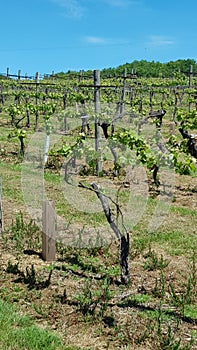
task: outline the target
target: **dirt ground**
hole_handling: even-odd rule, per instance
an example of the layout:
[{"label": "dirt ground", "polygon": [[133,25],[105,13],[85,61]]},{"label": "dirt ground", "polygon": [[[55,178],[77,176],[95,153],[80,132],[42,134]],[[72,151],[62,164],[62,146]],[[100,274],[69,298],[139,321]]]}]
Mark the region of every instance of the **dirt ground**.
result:
[{"label": "dirt ground", "polygon": [[[73,345],[95,350],[110,349],[174,349],[180,338],[182,346],[177,348],[184,349],[183,345],[189,343],[193,334],[197,334],[197,318],[182,315],[179,305],[173,305],[171,285],[173,285],[177,296],[180,296],[187,283],[189,272],[188,268],[189,264],[188,259],[183,256],[172,256],[162,247],[155,244],[150,248],[160,257],[169,262],[164,269],[147,270],[144,268],[149,252],[147,248],[132,255],[130,264],[131,284],[127,286],[121,286],[118,275],[110,275],[110,283],[108,287],[112,296],[108,299],[104,293],[92,314],[85,313],[82,303],[76,295],[80,295],[84,303],[85,293],[87,294],[86,285],[93,290],[103,290],[103,284],[106,276],[104,272],[106,266],[116,269],[118,265],[117,248],[117,242],[112,243],[106,254],[105,249],[98,250],[93,257],[93,267],[97,258],[103,267],[102,274],[98,269],[90,270],[82,265],[81,260],[85,265],[84,252],[77,253],[72,249],[66,252],[64,258],[58,253],[56,262],[47,262],[42,259],[40,251],[31,250],[18,254],[10,248],[5,246],[4,240],[0,238],[0,296],[4,299],[16,303],[22,312],[27,313],[36,318],[37,322],[41,327],[48,326],[63,337],[66,345]],[[177,176],[173,203],[174,207],[196,210],[197,206],[197,178],[193,178],[188,181],[188,177]],[[25,218],[30,220],[22,204],[17,204],[3,197],[3,219],[5,229],[10,226],[14,216],[22,210]],[[190,225],[196,232],[196,216],[192,218],[190,222],[184,222],[184,218],[179,215],[179,222],[175,223],[173,213],[165,225],[171,226],[170,222],[177,227]],[[36,276],[33,282],[29,280],[32,266]],[[51,268],[52,272],[50,283],[46,284]],[[192,306],[195,310],[197,300],[196,295]],[[197,349],[196,341],[191,348]],[[163,297],[159,296],[163,287]],[[101,317],[101,307],[105,308]],[[165,282],[162,287],[162,277]],[[197,294],[196,288],[193,293]],[[138,299],[134,299],[137,294]]]}]

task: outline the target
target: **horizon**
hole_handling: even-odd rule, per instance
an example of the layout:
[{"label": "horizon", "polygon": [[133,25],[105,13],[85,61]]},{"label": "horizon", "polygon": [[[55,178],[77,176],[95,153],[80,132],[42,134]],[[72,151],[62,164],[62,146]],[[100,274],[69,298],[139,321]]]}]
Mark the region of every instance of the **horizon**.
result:
[{"label": "horizon", "polygon": [[[50,73],[35,72],[35,74],[34,75],[30,75],[24,74],[26,75],[21,74],[21,70],[19,70],[16,72],[10,72],[10,70],[8,66],[6,72],[0,72],[0,75],[4,76],[15,77],[17,78],[18,77],[26,79],[34,79],[36,78],[36,74],[38,74],[38,78],[43,78],[48,75],[65,74],[75,73],[78,74],[82,72],[83,72],[93,71],[97,69],[84,70],[84,69],[78,71],[70,70],[63,72],[64,71],[55,72],[53,71]],[[164,64],[164,65],[168,63],[175,63],[178,61],[182,61],[193,60],[197,65],[197,61],[196,61],[192,58],[188,58],[184,59],[179,59],[172,61],[161,62],[159,61],[155,61],[139,60],[141,61],[136,60],[131,62],[126,62],[116,67],[105,67],[99,70],[102,72],[102,70],[114,69],[118,69],[118,68],[128,64],[132,64],[135,62],[139,63],[143,61],[144,61],[148,63],[157,63]],[[135,75],[137,72],[138,71],[135,71]]]}]

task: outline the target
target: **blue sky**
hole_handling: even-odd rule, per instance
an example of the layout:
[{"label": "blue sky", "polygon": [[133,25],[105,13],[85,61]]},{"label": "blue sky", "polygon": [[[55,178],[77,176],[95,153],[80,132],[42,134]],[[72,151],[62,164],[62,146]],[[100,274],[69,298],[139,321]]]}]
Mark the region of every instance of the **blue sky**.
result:
[{"label": "blue sky", "polygon": [[0,30],[1,34],[0,57],[0,73],[5,73],[8,66],[11,74],[16,74],[20,68],[22,75],[34,75],[37,71],[41,74],[48,74],[71,70],[77,71],[91,69],[100,69],[114,67],[137,60],[157,61],[164,62],[190,58],[197,60],[197,31],[196,27],[197,1],[193,0],[183,1],[175,0],[69,0],[3,0],[0,5],[1,13]]}]

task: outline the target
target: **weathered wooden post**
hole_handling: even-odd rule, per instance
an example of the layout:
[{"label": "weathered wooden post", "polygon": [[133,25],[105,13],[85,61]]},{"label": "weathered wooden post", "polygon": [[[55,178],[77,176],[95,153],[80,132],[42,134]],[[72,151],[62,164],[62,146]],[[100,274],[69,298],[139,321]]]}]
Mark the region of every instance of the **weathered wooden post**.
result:
[{"label": "weathered wooden post", "polygon": [[153,110],[153,101],[154,91],[150,91],[149,100],[150,98],[150,105],[149,103],[150,107],[150,112],[154,111]]},{"label": "weathered wooden post", "polygon": [[123,81],[123,86],[121,94],[120,109],[120,114],[124,112],[125,106],[125,101],[126,85],[127,74],[127,70],[125,67]]},{"label": "weathered wooden post", "polygon": [[102,138],[101,133],[101,129],[99,125],[100,124],[99,115],[101,111],[100,102],[100,71],[98,70],[94,70],[94,102],[96,118],[95,121],[95,149],[99,156],[98,157],[96,165],[96,173],[98,176],[101,172],[102,170],[102,166],[101,147],[101,140]]},{"label": "weathered wooden post", "polygon": [[[38,92],[39,78],[39,74],[40,73],[36,72],[36,106],[37,108],[38,102]],[[39,116],[38,111],[38,109],[36,108],[36,115],[35,126],[35,130],[37,130],[38,126],[38,114]]]},{"label": "weathered wooden post", "polygon": [[78,83],[80,83],[83,76],[83,72],[85,71],[81,70],[80,71],[78,77]]},{"label": "weathered wooden post", "polygon": [[88,136],[90,132],[89,121],[88,123],[89,116],[87,115],[83,115],[79,118],[81,118],[82,124],[81,129],[81,133],[88,134]]},{"label": "weathered wooden post", "polygon": [[173,118],[173,122],[176,123],[176,115],[178,107],[178,95],[176,89],[173,90],[174,96],[174,105]]},{"label": "weathered wooden post", "polygon": [[20,81],[21,74],[21,70],[18,70],[18,81]]},{"label": "weathered wooden post", "polygon": [[190,65],[189,78],[189,86],[191,89],[192,85],[193,73],[193,65]]},{"label": "weathered wooden post", "polygon": [[[192,88],[193,72],[193,67],[194,66],[190,65],[189,78],[189,88]],[[191,110],[191,105],[192,105],[190,101],[189,103],[189,113]],[[189,96],[190,98],[190,93]]]},{"label": "weathered wooden post", "polygon": [[42,215],[42,256],[45,261],[53,261],[57,258],[55,256],[56,254],[56,234],[55,236],[56,218],[55,211],[51,202],[47,200],[43,200]]},{"label": "weathered wooden post", "polygon": [[[67,94],[68,93],[64,92],[63,99],[63,107],[64,111],[66,111],[67,105]],[[64,124],[64,131],[66,132],[68,128],[67,121],[67,116],[65,115],[63,120]]]}]

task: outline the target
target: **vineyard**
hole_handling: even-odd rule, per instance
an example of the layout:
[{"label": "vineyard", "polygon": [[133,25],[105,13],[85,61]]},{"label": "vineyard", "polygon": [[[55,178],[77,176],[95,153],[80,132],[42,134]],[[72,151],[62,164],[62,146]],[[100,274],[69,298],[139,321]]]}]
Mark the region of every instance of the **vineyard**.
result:
[{"label": "vineyard", "polygon": [[[77,74],[54,74],[40,78],[38,72],[34,77],[0,76],[0,123],[1,215],[0,219],[1,231],[0,301],[17,304],[18,311],[33,318],[39,327],[45,327],[61,338],[57,345],[50,344],[50,349],[197,349],[197,309],[197,259],[196,229],[197,221],[197,79],[190,68],[189,74],[175,74],[173,78],[140,78],[132,71],[116,77],[104,77],[100,71]],[[3,338],[0,349],[45,349],[44,344],[31,346],[20,339],[20,344],[10,345],[8,339]],[[43,214],[46,228],[47,232],[43,235]],[[43,237],[45,237],[45,249],[49,253],[43,253]],[[49,214],[42,212],[49,207]]]}]

